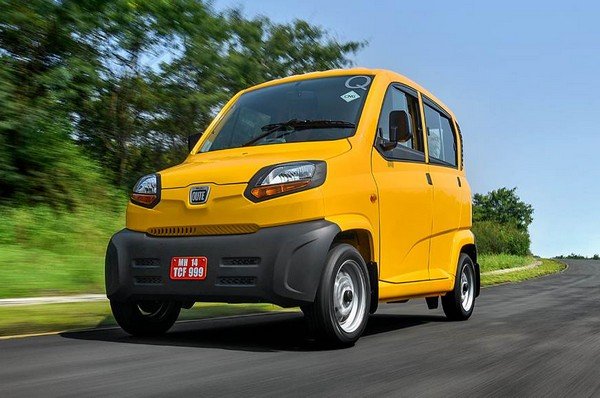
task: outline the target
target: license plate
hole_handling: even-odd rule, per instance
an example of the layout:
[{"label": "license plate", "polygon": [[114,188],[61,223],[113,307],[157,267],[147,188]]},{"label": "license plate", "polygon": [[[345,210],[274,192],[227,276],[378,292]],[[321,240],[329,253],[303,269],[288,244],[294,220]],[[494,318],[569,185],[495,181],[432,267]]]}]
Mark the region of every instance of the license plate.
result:
[{"label": "license plate", "polygon": [[173,280],[203,280],[206,278],[207,266],[207,257],[173,257],[171,261],[170,272],[170,278]]}]

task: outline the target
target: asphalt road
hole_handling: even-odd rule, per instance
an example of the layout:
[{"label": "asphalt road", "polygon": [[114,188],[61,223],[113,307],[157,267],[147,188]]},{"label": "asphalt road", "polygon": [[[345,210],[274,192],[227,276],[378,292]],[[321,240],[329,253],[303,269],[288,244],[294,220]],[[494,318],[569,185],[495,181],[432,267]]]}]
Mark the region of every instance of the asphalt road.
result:
[{"label": "asphalt road", "polygon": [[222,396],[226,395],[261,396],[445,396],[567,396],[571,397],[600,396],[600,262],[570,261],[570,267],[564,273],[545,277],[520,284],[491,287],[483,290],[472,318],[468,322],[448,323],[440,310],[428,311],[423,299],[403,304],[382,304],[377,314],[370,319],[366,334],[354,347],[340,350],[322,350],[306,337],[301,317],[296,312],[181,323],[163,338],[150,340],[131,338],[116,329],[0,341],[0,397],[65,396]]}]

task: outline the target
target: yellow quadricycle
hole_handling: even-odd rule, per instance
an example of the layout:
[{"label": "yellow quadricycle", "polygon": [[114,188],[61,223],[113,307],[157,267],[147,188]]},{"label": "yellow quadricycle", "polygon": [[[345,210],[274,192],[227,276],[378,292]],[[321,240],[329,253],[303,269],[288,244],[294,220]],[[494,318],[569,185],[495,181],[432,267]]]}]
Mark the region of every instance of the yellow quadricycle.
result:
[{"label": "yellow quadricycle", "polygon": [[447,317],[458,320],[470,318],[479,289],[479,270],[471,223],[471,191],[465,175],[460,129],[452,112],[430,93],[403,76],[386,70],[354,69],[311,73],[268,82],[242,91],[229,101],[200,138],[192,137],[190,155],[182,164],[141,178],[133,190],[127,212],[127,228],[112,236],[106,254],[106,290],[117,322],[131,334],[164,333],[175,321],[181,309],[199,301],[247,302],[269,302],[284,306],[300,306],[317,334],[325,340],[339,344],[351,344],[362,335],[369,313],[376,311],[378,303],[425,297],[430,308],[436,308],[440,297]]}]

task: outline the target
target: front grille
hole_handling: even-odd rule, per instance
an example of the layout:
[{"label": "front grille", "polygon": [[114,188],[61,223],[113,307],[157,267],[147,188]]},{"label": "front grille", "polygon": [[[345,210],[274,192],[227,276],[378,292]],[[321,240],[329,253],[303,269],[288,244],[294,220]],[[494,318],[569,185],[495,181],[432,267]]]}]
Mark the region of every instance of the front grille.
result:
[{"label": "front grille", "polygon": [[253,276],[238,276],[236,277],[219,277],[217,281],[217,285],[236,286],[252,286],[256,284],[257,277]]},{"label": "front grille", "polygon": [[225,266],[243,266],[258,265],[260,262],[260,257],[228,257],[222,259],[221,264]]},{"label": "front grille", "polygon": [[136,268],[155,268],[160,266],[160,260],[156,258],[137,258],[132,260],[132,266]]},{"label": "front grille", "polygon": [[259,226],[255,224],[223,224],[221,225],[210,225],[188,226],[153,227],[147,230],[147,234],[154,236],[192,236],[215,235],[223,235],[246,234],[253,233],[259,230]]},{"label": "front grille", "polygon": [[135,284],[161,284],[163,279],[159,276],[138,276],[134,277]]}]

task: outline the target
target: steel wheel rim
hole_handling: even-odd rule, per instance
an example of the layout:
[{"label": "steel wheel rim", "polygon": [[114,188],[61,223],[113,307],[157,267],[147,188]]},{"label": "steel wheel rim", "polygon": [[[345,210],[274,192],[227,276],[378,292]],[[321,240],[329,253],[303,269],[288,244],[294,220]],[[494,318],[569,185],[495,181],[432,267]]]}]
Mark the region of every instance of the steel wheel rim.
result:
[{"label": "steel wheel rim", "polygon": [[141,315],[145,317],[152,318],[161,318],[166,312],[168,308],[168,303],[164,302],[139,302],[136,306]]},{"label": "steel wheel rim", "polygon": [[335,318],[339,326],[344,332],[349,333],[356,331],[361,325],[366,309],[366,281],[358,263],[353,260],[346,260],[339,269],[334,280],[333,297],[333,308]]},{"label": "steel wheel rim", "polygon": [[469,311],[472,307],[474,299],[474,282],[473,273],[471,268],[467,266],[463,268],[461,275],[460,285],[461,295],[461,305],[464,311]]}]

